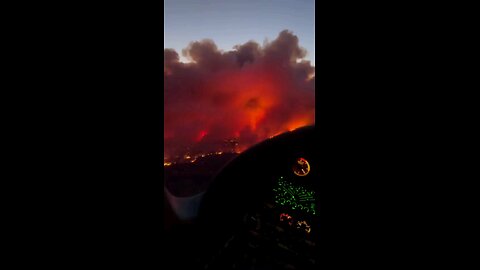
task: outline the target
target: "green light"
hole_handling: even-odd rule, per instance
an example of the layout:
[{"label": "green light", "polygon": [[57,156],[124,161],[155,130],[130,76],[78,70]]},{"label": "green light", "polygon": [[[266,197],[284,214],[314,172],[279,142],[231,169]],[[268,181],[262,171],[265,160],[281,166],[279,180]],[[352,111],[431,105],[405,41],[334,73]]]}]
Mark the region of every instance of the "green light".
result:
[{"label": "green light", "polygon": [[316,215],[315,192],[307,189],[302,186],[298,186],[291,183],[280,177],[277,183],[273,189],[274,193],[274,201],[278,204],[283,206],[287,206],[294,210],[297,209]]}]

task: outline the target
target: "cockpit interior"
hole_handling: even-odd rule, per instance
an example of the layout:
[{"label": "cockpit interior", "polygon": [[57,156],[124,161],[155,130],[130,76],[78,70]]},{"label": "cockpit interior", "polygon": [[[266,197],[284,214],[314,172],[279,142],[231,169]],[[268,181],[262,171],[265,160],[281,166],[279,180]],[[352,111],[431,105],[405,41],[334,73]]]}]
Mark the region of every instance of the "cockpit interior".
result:
[{"label": "cockpit interior", "polygon": [[311,269],[318,267],[321,211],[319,202],[320,190],[320,166],[315,145],[315,126],[308,126],[286,132],[255,145],[233,158],[221,168],[205,190],[191,196],[176,196],[165,187],[165,223],[164,230],[167,240],[168,258],[181,269]]}]

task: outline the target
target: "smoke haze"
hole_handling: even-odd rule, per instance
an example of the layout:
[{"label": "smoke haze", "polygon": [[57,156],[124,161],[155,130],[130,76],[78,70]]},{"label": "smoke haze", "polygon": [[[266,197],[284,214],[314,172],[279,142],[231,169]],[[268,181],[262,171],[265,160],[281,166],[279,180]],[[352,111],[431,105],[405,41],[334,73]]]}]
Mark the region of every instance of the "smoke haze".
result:
[{"label": "smoke haze", "polygon": [[315,67],[305,60],[306,51],[300,47],[298,37],[285,29],[271,42],[265,42],[261,45],[253,40],[236,46],[232,51],[220,51],[212,40],[193,41],[181,53],[192,62],[186,63],[179,62],[179,53],[172,49],[164,49],[164,135],[165,157],[181,155],[187,151],[194,152],[216,151],[224,145],[224,140],[234,138],[238,139],[240,151],[277,134],[303,126],[314,124],[315,104]]}]

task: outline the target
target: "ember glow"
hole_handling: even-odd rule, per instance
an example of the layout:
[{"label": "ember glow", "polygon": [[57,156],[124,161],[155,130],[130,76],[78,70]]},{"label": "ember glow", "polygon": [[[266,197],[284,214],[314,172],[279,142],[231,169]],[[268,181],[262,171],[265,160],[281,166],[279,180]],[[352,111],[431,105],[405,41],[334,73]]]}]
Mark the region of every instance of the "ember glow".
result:
[{"label": "ember glow", "polygon": [[231,51],[226,52],[218,50],[214,42],[210,40],[194,41],[181,53],[192,61],[185,63],[180,62],[178,53],[171,49],[164,49],[164,100],[165,104],[164,135],[165,156],[183,155],[187,152],[215,152],[225,148],[225,140],[235,139],[238,143],[237,151],[242,151],[257,143],[275,135],[307,125],[314,125],[315,99],[315,69],[309,61],[303,60],[307,52],[299,46],[299,38],[290,32],[284,29],[274,41],[266,42],[262,46],[253,41],[237,46]]}]

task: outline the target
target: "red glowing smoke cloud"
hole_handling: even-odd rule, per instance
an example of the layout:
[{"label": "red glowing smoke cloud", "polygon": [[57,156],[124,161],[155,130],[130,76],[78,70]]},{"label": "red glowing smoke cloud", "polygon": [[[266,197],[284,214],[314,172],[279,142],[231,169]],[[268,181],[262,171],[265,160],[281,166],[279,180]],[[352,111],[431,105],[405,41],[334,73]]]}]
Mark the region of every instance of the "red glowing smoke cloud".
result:
[{"label": "red glowing smoke cloud", "polygon": [[276,39],[261,46],[253,40],[237,46],[231,51],[225,52],[218,50],[214,42],[210,40],[192,42],[182,53],[193,62],[187,63],[179,62],[178,53],[171,49],[164,49],[164,136],[165,156],[180,155],[187,151],[215,151],[223,146],[225,140],[234,138],[238,139],[240,150],[280,133],[303,126],[314,124],[315,104],[315,68],[305,59],[306,51],[300,47],[298,38],[291,32],[283,30]]}]

